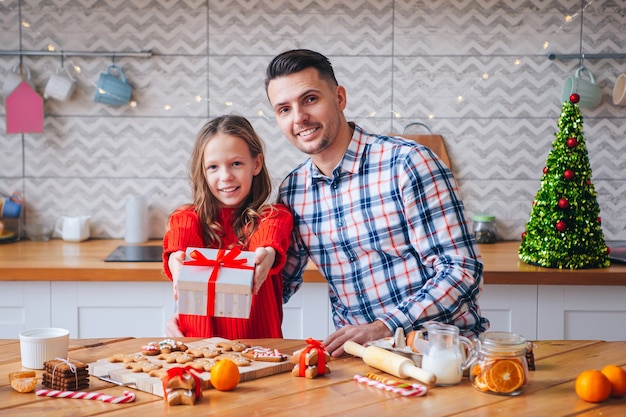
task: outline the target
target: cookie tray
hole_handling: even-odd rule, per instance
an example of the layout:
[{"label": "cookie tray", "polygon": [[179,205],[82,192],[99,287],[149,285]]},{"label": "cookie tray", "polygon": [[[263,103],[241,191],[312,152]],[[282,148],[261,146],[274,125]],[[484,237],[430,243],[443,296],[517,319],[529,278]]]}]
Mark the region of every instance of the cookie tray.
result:
[{"label": "cookie tray", "polygon": [[[125,385],[135,386],[139,390],[162,397],[164,396],[161,378],[154,377],[142,372],[134,372],[126,368],[124,363],[112,363],[106,357],[97,361],[88,364],[89,374],[98,377],[104,377]],[[267,362],[251,360],[250,365],[239,367],[242,382],[285,372],[291,371],[294,365],[288,360],[281,362]],[[219,338],[210,338],[188,343],[187,346],[192,349],[196,348],[209,347],[214,348],[217,343],[229,341],[227,339]],[[146,357],[150,362],[161,364],[166,369],[177,366],[182,366],[175,364],[169,364],[155,356],[148,356]],[[198,374],[203,382],[203,386],[209,385],[206,382],[210,380],[210,376],[209,372],[203,372]],[[134,353],[132,352],[118,352],[121,353]],[[140,354],[140,350],[136,353]]]}]

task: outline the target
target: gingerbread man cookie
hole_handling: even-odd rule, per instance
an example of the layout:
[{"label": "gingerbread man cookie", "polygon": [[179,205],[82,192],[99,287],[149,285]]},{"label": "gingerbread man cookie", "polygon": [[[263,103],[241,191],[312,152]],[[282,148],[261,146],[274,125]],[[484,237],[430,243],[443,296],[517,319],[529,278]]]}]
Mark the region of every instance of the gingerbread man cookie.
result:
[{"label": "gingerbread man cookie", "polygon": [[219,342],[215,344],[215,347],[224,351],[242,352],[244,350],[250,346],[243,343],[234,341],[225,341],[223,342]]}]

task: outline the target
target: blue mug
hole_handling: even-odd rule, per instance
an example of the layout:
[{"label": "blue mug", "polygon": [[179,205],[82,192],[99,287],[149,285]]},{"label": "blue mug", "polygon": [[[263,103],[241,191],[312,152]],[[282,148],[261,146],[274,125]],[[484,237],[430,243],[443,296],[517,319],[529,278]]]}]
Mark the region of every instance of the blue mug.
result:
[{"label": "blue mug", "polygon": [[20,194],[15,193],[9,197],[0,197],[0,218],[19,218],[21,213],[22,205],[22,200]]},{"label": "blue mug", "polygon": [[[126,81],[125,76],[121,68],[114,65],[109,65],[106,71],[101,73],[98,81],[94,95],[94,101],[97,102],[114,106],[121,106],[128,103],[130,100],[132,89],[130,85]],[[117,76],[112,74],[112,70],[117,72]]]}]

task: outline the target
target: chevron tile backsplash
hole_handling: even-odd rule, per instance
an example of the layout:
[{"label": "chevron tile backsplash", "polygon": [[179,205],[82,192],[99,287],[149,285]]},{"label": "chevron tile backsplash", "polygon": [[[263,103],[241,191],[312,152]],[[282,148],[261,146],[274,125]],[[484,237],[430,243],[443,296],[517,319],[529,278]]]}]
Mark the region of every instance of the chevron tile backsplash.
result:
[{"label": "chevron tile backsplash", "polygon": [[[64,214],[91,213],[93,237],[123,238],[125,199],[134,194],[144,195],[150,204],[151,238],[161,238],[169,212],[190,199],[187,164],[196,133],[208,118],[232,112],[248,117],[265,141],[269,168],[276,185],[304,156],[287,144],[275,122],[263,87],[264,69],[272,57],[283,50],[300,47],[318,50],[331,58],[339,80],[348,90],[347,116],[372,132],[401,132],[411,122],[425,123],[433,132],[444,136],[469,217],[476,213],[496,214],[500,239],[516,240],[523,230],[557,126],[563,81],[579,67],[579,60],[548,60],[547,53],[572,54],[580,53],[580,23],[583,18],[582,51],[587,54],[624,54],[626,50],[626,2],[589,0],[583,14],[578,0],[421,1],[417,0],[209,0],[166,1],[6,0],[0,2],[0,51],[123,51],[152,51],[152,57],[66,56],[63,61],[77,79],[77,89],[69,102],[45,101],[45,125],[43,134],[6,134],[4,96],[0,106],[0,195],[20,190],[26,198],[25,222],[43,219],[51,223]],[[626,239],[626,148],[625,109],[612,104],[611,92],[618,75],[626,71],[623,58],[585,59],[584,63],[605,93],[602,104],[594,110],[583,109],[585,133],[606,239]],[[113,62],[122,68],[133,89],[133,104],[115,108],[93,102],[93,93],[100,73]],[[61,57],[22,55],[22,62],[31,70],[31,80],[40,94],[61,62]],[[20,59],[19,55],[0,54],[0,84]]]}]

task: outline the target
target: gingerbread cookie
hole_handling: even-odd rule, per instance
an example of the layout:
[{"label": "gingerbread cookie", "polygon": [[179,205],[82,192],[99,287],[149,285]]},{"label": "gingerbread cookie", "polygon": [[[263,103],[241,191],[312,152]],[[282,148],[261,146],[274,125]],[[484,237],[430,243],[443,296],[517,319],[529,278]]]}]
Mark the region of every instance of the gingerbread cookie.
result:
[{"label": "gingerbread cookie", "polygon": [[108,358],[109,361],[113,363],[125,363],[135,362],[139,360],[146,359],[140,354],[124,354],[118,353]]},{"label": "gingerbread cookie", "polygon": [[146,360],[146,361],[127,363],[124,368],[130,369],[134,372],[139,373],[141,372],[148,373],[151,371],[157,370],[162,368],[162,365],[150,362]]},{"label": "gingerbread cookie", "polygon": [[171,339],[166,339],[159,342],[158,341],[158,345],[160,349],[160,353],[170,353],[179,351],[183,352],[189,349],[184,343]]},{"label": "gingerbread cookie", "polygon": [[189,390],[181,389],[171,389],[167,388],[166,395],[168,405],[172,406],[179,405],[194,405],[197,400],[196,396],[194,391],[190,389]]},{"label": "gingerbread cookie", "polygon": [[150,342],[150,343],[144,346],[142,346],[141,351],[143,355],[149,356],[153,356],[157,355],[161,353],[161,349],[160,348],[156,342]]},{"label": "gingerbread cookie", "polygon": [[251,361],[235,353],[225,353],[214,358],[215,360],[219,360],[228,359],[234,362],[237,366],[241,367],[242,366],[249,366]]},{"label": "gingerbread cookie", "polygon": [[215,359],[207,358],[198,358],[193,361],[186,364],[187,365],[200,372],[210,372],[211,368],[215,365],[216,361]]},{"label": "gingerbread cookie", "polygon": [[260,346],[255,346],[246,349],[240,353],[241,355],[246,358],[255,360],[259,361],[272,362],[281,362],[287,360],[287,355],[283,354],[277,349],[273,349],[267,348]]},{"label": "gingerbread cookie", "polygon": [[[314,365],[306,366],[305,373],[304,371],[304,376],[305,378],[312,379],[316,378],[319,374],[318,365],[316,364]],[[292,370],[292,375],[298,377],[300,376],[300,365],[296,364]],[[331,372],[330,368],[326,365],[324,374],[327,374]]]},{"label": "gingerbread cookie", "polygon": [[180,352],[176,351],[176,352],[167,353],[163,353],[158,356],[157,355],[157,359],[163,360],[167,363],[173,363],[184,364],[192,361],[196,358],[192,355],[188,354],[184,352]]},{"label": "gingerbread cookie", "polygon": [[203,348],[192,349],[188,349],[185,353],[193,355],[196,358],[213,358],[220,355],[222,352],[221,350],[209,348],[210,347],[201,347]]},{"label": "gingerbread cookie", "polygon": [[223,342],[219,342],[215,344],[215,347],[224,351],[242,352],[243,351],[250,346],[243,343],[234,341],[225,341]]}]

